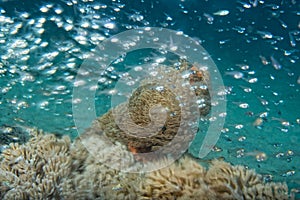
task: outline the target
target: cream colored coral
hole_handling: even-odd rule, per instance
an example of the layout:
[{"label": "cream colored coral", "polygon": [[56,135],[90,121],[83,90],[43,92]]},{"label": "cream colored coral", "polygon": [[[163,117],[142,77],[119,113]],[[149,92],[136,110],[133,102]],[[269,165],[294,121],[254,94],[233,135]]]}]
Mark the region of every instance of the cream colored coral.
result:
[{"label": "cream colored coral", "polygon": [[[135,163],[133,157],[125,151],[126,147],[120,144],[113,146],[101,146],[106,153],[99,156],[89,152],[84,145],[89,145],[93,143],[96,136],[90,133],[77,139],[72,143],[68,137],[59,138],[50,134],[45,135],[37,134],[24,145],[13,144],[1,154],[0,165],[0,199],[124,199],[180,199],[184,200],[189,199],[238,199],[288,199],[288,189],[285,183],[263,183],[262,176],[242,166],[234,166],[222,161],[213,161],[211,167],[207,170],[189,156],[185,156],[165,168],[141,174],[133,173],[127,173],[109,166],[107,162],[115,156],[123,155],[123,159],[127,159],[126,167],[130,166]],[[169,162],[166,158],[147,165],[155,168]],[[94,144],[94,151],[102,150]],[[104,145],[105,141],[98,143]],[[121,160],[114,160],[115,163]]]},{"label": "cream colored coral", "polygon": [[69,155],[70,139],[66,136],[61,139],[56,138],[54,135],[46,135],[38,134],[27,143],[22,145],[15,144],[11,144],[9,148],[3,151],[1,155],[0,171],[8,176],[5,177],[1,176],[1,189],[5,188],[5,192],[1,191],[1,196],[5,199],[18,198],[23,199],[32,198],[38,198],[42,199],[51,196],[55,197],[59,195],[60,191],[59,184],[63,181],[65,177],[68,177],[70,173],[72,160]]},{"label": "cream colored coral", "polygon": [[264,183],[261,175],[255,173],[253,170],[249,170],[242,166],[233,166],[223,161],[216,160],[212,162],[212,166],[207,170],[202,167],[195,161],[191,158],[186,156],[168,167],[146,174],[140,185],[139,193],[140,199],[191,199],[204,200],[208,199],[212,200],[225,199],[234,199],[238,200],[243,199],[288,199],[288,189],[286,184],[278,183]]},{"label": "cream colored coral", "polygon": [[286,184],[276,183],[264,183],[261,175],[255,173],[255,171],[247,169],[242,166],[233,166],[228,163],[221,161],[216,160],[212,163],[212,167],[208,171],[205,178],[205,181],[210,189],[215,193],[217,198],[228,199],[279,199],[287,199],[288,189]]},{"label": "cream colored coral", "polygon": [[210,199],[214,197],[214,194],[209,192],[209,190],[206,186],[203,177],[205,177],[206,170],[200,165],[192,159],[187,156],[180,159],[180,160],[165,168],[158,170],[145,174],[145,177],[141,183],[138,191],[140,194],[139,199],[199,199]]}]

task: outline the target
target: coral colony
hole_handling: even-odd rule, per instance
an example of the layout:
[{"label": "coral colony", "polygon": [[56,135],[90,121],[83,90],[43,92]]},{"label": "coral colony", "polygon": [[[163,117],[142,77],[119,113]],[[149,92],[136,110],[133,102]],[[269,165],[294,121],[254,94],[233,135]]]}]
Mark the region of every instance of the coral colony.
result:
[{"label": "coral colony", "polygon": [[[185,200],[192,199],[279,199],[277,200],[288,199],[288,189],[285,183],[264,182],[262,176],[242,166],[233,166],[221,160],[213,160],[208,170],[202,166],[193,158],[186,153],[170,165],[159,169],[141,173],[127,173],[121,170],[122,166],[137,169],[143,165],[158,166],[168,161],[167,157],[154,156],[149,162],[136,154],[154,152],[170,142],[176,134],[180,125],[181,115],[183,111],[171,90],[166,85],[158,90],[153,76],[152,80],[144,80],[130,98],[126,108],[121,104],[113,108],[105,114],[94,121],[93,125],[72,142],[68,136],[58,137],[52,134],[46,134],[36,130],[31,131],[31,138],[24,144],[11,143],[8,148],[2,151],[0,163],[0,199],[124,199],[181,199]],[[118,120],[122,122],[124,109],[128,111],[134,123],[143,126],[150,122],[149,109],[159,103],[165,108],[168,115],[165,123],[154,136],[144,137],[138,140],[134,135],[128,135],[116,125],[114,113],[118,113]],[[172,77],[179,71],[188,69],[191,73],[186,78],[193,86],[197,101],[201,98],[200,115],[205,116],[210,111],[209,82],[208,73],[183,61],[180,68],[158,73],[162,77]],[[167,149],[168,154],[175,150],[181,143],[175,141],[175,146]],[[101,152],[97,154],[90,153],[91,147],[96,152]],[[125,124],[126,128],[130,128],[130,124]],[[113,165],[108,166],[107,163],[113,163]],[[183,137],[189,137],[183,133]]]}]

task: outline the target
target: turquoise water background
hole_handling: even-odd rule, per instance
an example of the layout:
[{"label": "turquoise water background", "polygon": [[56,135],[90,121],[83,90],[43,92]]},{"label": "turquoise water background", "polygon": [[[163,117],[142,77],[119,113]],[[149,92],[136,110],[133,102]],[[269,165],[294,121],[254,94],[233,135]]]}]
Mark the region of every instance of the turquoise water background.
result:
[{"label": "turquoise water background", "polygon": [[[162,27],[183,32],[196,40],[199,40],[216,64],[222,76],[227,92],[227,113],[225,126],[214,150],[204,160],[222,157],[229,162],[248,166],[263,174],[267,180],[286,181],[291,188],[300,188],[300,151],[299,147],[300,141],[300,65],[299,61],[300,31],[300,2],[295,0],[265,1],[248,1],[250,2],[213,0],[201,1],[192,0],[122,1],[36,1],[32,2],[21,1],[1,1],[0,6],[1,15],[0,50],[1,61],[0,76],[0,97],[1,125],[37,127],[46,131],[76,137],[77,133],[72,116],[72,94],[76,73],[88,52],[104,39],[126,30],[143,26]],[[99,86],[95,100],[98,117],[110,109],[110,95],[105,92],[112,89],[116,80],[114,76],[122,73],[128,65],[138,62],[133,58],[127,58],[122,65],[118,65],[111,71],[103,75],[106,81]],[[202,129],[189,149],[192,154],[196,156],[206,130]],[[279,70],[272,65],[270,56],[274,58],[283,66]],[[263,121],[259,127],[252,124],[264,113],[268,114],[261,117]],[[221,10],[228,10],[230,14],[223,16],[213,14]],[[243,72],[243,78],[237,79],[231,73]],[[264,153],[267,159],[259,161],[256,156]],[[270,64],[264,65],[259,56],[265,57]],[[18,40],[26,41],[26,46],[14,43]],[[240,104],[247,104],[248,108],[241,108]],[[250,83],[255,77],[257,82]],[[73,27],[70,31],[67,24]],[[84,23],[90,23],[86,28]],[[99,26],[91,27],[93,23]],[[247,69],[240,68],[247,65]],[[30,16],[25,17],[24,13]]]}]

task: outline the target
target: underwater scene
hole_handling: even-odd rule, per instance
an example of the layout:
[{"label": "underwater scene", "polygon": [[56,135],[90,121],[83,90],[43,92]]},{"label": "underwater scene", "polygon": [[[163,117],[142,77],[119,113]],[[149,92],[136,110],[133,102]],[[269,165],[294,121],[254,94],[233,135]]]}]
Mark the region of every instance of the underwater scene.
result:
[{"label": "underwater scene", "polygon": [[300,11],[300,1],[296,0],[78,0],[0,0],[0,199],[187,199],[300,199]]}]

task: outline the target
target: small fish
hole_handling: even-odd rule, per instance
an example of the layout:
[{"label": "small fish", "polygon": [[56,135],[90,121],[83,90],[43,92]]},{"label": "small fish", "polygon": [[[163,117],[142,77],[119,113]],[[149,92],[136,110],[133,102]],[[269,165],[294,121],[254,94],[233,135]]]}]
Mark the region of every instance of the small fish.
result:
[{"label": "small fish", "polygon": [[263,106],[268,105],[270,103],[268,101],[260,97],[257,97],[260,101]]},{"label": "small fish", "polygon": [[269,63],[269,62],[264,56],[260,55],[259,57],[263,65],[268,65]]},{"label": "small fish", "polygon": [[272,39],[273,38],[273,34],[267,31],[259,31],[259,29],[256,33],[260,35],[263,39]]},{"label": "small fish", "polygon": [[267,157],[266,153],[262,152],[258,152],[255,157],[257,162],[261,162],[266,160],[267,158]]},{"label": "small fish", "polygon": [[295,53],[300,51],[296,49],[292,49],[290,50],[284,50],[284,55],[286,56],[290,56],[290,55]]},{"label": "small fish", "polygon": [[272,65],[276,70],[280,70],[282,67],[280,63],[272,56],[270,56],[271,61]]},{"label": "small fish", "polygon": [[291,46],[294,47],[296,46],[296,42],[293,35],[292,36],[292,32],[289,32],[288,35],[289,35],[290,43]]},{"label": "small fish", "polygon": [[209,14],[205,13],[203,15],[206,19],[208,24],[213,24],[214,18],[214,17]]},{"label": "small fish", "polygon": [[286,128],[278,127],[274,127],[277,129],[281,131],[282,132],[287,133],[289,130]]},{"label": "small fish", "polygon": [[244,74],[242,72],[236,71],[231,71],[229,72],[225,72],[225,75],[228,75],[234,77],[236,79],[240,79],[244,77]]},{"label": "small fish", "polygon": [[261,127],[264,121],[261,117],[259,117],[253,122],[253,126],[259,128],[257,127]]},{"label": "small fish", "polygon": [[296,172],[294,170],[290,170],[290,171],[285,172],[287,173],[282,174],[283,177],[288,177],[294,175]]},{"label": "small fish", "polygon": [[264,7],[264,8],[267,7],[271,8],[272,10],[276,10],[280,8],[280,6],[275,4],[266,4]]},{"label": "small fish", "polygon": [[246,103],[243,103],[239,104],[239,107],[242,108],[248,108],[249,106],[250,105]]},{"label": "small fish", "polygon": [[251,4],[247,3],[248,2],[237,1],[237,3],[240,3],[243,7],[248,9],[251,8]]},{"label": "small fish", "polygon": [[249,0],[249,2],[253,7],[257,7],[258,3],[258,0]]},{"label": "small fish", "polygon": [[213,15],[221,16],[225,16],[229,14],[230,12],[227,10],[220,10],[218,11],[213,13]]},{"label": "small fish", "polygon": [[256,83],[258,80],[258,78],[251,78],[247,80],[249,83]]},{"label": "small fish", "polygon": [[298,84],[300,84],[300,76],[298,76],[297,83]]},{"label": "small fish", "polygon": [[239,33],[241,33],[241,34],[245,32],[246,28],[245,27],[237,26],[233,26],[235,27],[231,28]]},{"label": "small fish", "polygon": [[173,20],[171,16],[166,13],[163,14],[166,16],[166,20],[168,21],[172,21]]},{"label": "small fish", "polygon": [[13,140],[13,141],[17,141],[21,139],[19,137],[14,135],[6,134],[6,136],[7,136]]},{"label": "small fish", "polygon": [[248,93],[252,91],[253,90],[249,87],[247,87],[239,85],[239,87],[243,89],[243,91]]},{"label": "small fish", "polygon": [[250,68],[249,65],[245,64],[236,64],[236,67],[237,65],[240,69],[244,70],[248,70]]},{"label": "small fish", "polygon": [[261,114],[260,112],[259,117],[264,118],[266,118],[268,116],[268,112],[264,112],[262,113]]},{"label": "small fish", "polygon": [[280,23],[282,27],[286,29],[288,27],[286,23],[283,21],[279,19],[278,20]]},{"label": "small fish", "polygon": [[251,111],[248,111],[244,114],[247,116],[251,117],[255,114]]},{"label": "small fish", "polygon": [[267,157],[266,153],[259,151],[254,151],[252,152],[246,152],[245,151],[244,156],[249,156],[253,157],[251,156],[255,157],[257,162],[261,162],[266,160],[267,158]]},{"label": "small fish", "polygon": [[287,127],[291,125],[290,122],[287,121],[287,120],[280,118],[273,117],[270,119],[274,121],[278,121],[282,124],[280,125]]},{"label": "small fish", "polygon": [[238,102],[231,102],[236,105],[237,105],[241,108],[246,109],[244,108],[249,108],[249,104],[248,103]]},{"label": "small fish", "polygon": [[230,41],[230,39],[225,39],[227,40],[223,40],[219,41],[219,44],[222,45]]}]

